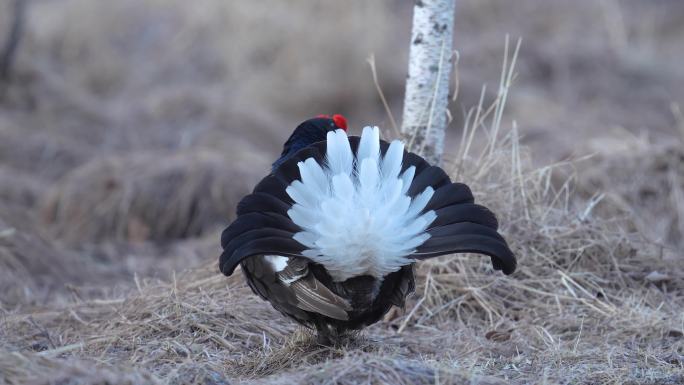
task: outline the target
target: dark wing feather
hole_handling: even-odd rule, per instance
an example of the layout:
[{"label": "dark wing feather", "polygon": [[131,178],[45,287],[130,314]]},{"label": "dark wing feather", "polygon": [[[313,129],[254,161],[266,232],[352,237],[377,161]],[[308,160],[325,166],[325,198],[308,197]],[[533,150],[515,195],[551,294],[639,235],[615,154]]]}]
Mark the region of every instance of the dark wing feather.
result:
[{"label": "dark wing feather", "polygon": [[304,277],[292,283],[289,287],[294,293],[298,302],[297,307],[303,310],[320,314],[338,320],[348,320],[350,315],[346,312],[352,310],[349,302],[335,294],[323,284],[315,278],[313,274],[309,273]]},{"label": "dark wing feather", "polygon": [[246,259],[241,263],[251,287],[258,294],[272,303],[275,308],[303,322],[309,321],[309,316],[301,311],[315,313],[339,320],[349,320],[348,312],[351,308],[349,302],[337,295],[315,278],[308,268],[309,260],[302,258],[288,258],[287,265],[282,271],[276,272],[273,267],[264,256],[261,255]]},{"label": "dark wing feather", "polygon": [[282,270],[278,272],[278,278],[284,282],[293,282],[306,276],[309,272],[309,268],[308,266],[310,262],[308,259],[302,258],[289,258],[286,267]]},{"label": "dark wing feather", "polygon": [[270,264],[261,256],[255,256],[257,257],[244,259],[241,264],[243,273],[251,289],[262,298],[270,302],[274,308],[286,315],[294,318],[300,322],[305,323],[310,321],[310,315],[297,307],[297,302],[296,295],[290,290],[286,290],[283,284],[279,282],[275,272]]}]

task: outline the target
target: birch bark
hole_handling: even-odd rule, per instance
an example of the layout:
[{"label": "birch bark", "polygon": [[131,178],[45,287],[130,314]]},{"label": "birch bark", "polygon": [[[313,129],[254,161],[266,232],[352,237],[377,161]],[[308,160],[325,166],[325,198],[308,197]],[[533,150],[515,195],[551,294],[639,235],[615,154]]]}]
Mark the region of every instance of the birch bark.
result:
[{"label": "birch bark", "polygon": [[401,134],[411,151],[417,152],[434,164],[440,164],[443,151],[447,117],[446,113],[449,89],[449,80],[452,68],[452,50],[455,0],[415,0],[409,59],[409,68],[406,86]]}]

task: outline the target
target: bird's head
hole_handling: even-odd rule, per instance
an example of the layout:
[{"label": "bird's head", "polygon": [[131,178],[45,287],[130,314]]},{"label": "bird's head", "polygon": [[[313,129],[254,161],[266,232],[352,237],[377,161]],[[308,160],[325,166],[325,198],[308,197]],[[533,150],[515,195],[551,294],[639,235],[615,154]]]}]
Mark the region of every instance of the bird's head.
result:
[{"label": "bird's head", "polygon": [[331,116],[326,114],[322,114],[303,122],[296,128],[291,137],[298,137],[303,134],[305,138],[309,135],[313,136],[320,137],[320,141],[326,139],[327,132],[341,129],[346,132],[348,127],[346,118],[340,114],[335,114]]},{"label": "bird's head", "polygon": [[319,115],[313,118],[307,120],[298,125],[287,141],[285,142],[281,156],[277,161],[273,163],[273,169],[277,168],[280,164],[300,150],[314,143],[326,140],[327,133],[338,129],[347,130],[347,121],[345,117],[339,114],[335,114],[331,116],[327,115]]},{"label": "bird's head", "polygon": [[[324,115],[319,115],[315,118],[310,120],[321,119],[328,120],[332,121],[335,127],[334,129],[343,129],[346,133],[348,127],[346,118],[343,115],[339,114],[334,114],[331,116],[323,114]],[[329,122],[325,123],[329,126]]]}]

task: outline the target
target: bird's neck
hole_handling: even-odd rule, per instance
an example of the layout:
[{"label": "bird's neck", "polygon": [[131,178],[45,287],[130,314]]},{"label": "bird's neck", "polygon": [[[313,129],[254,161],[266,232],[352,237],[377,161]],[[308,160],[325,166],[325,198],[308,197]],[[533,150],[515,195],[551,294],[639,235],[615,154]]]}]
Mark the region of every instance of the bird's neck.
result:
[{"label": "bird's neck", "polygon": [[272,171],[276,171],[277,167],[295,154],[300,150],[306,147],[311,144],[315,143],[315,141],[310,141],[302,140],[291,143],[288,139],[288,141],[284,147],[280,157],[272,164]]},{"label": "bird's neck", "polygon": [[284,162],[302,149],[314,143],[326,140],[326,132],[320,129],[306,125],[299,125],[285,143],[280,158],[275,161],[272,165],[272,171],[273,171]]}]

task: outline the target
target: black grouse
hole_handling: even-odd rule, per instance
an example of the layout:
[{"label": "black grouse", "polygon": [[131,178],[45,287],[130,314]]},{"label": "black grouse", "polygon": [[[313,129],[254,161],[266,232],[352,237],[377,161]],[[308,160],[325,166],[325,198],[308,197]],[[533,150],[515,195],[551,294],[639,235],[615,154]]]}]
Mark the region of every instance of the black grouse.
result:
[{"label": "black grouse", "polygon": [[485,207],[476,204],[468,185],[452,182],[443,169],[429,164],[421,157],[405,150],[401,140],[388,143],[380,139],[378,127],[364,127],[361,137],[346,136],[347,122],[341,115],[317,117],[301,123],[286,142],[281,156],[273,165],[271,173],[260,181],[251,193],[238,203],[236,220],[222,232],[221,243],[220,270],[229,277],[239,264],[251,289],[282,313],[300,323],[317,330],[320,341],[326,343],[350,330],[357,330],[376,322],[394,306],[403,307],[406,297],[415,290],[413,265],[420,260],[452,253],[478,253],[490,256],[494,269],[510,274],[516,269],[516,259],[502,236],[497,232],[498,222],[493,213]]}]

